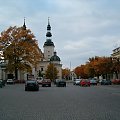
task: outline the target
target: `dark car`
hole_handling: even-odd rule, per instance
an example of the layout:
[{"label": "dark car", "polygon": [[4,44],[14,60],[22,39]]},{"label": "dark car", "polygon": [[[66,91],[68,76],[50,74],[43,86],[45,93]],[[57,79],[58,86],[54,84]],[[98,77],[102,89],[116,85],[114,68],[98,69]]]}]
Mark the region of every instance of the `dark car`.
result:
[{"label": "dark car", "polygon": [[27,80],[25,84],[25,91],[33,90],[38,91],[39,91],[39,85],[37,81],[35,80]]},{"label": "dark car", "polygon": [[111,85],[113,83],[109,80],[104,79],[102,80],[101,81],[101,85]]},{"label": "dark car", "polygon": [[4,87],[3,86],[2,80],[0,80],[0,88]]},{"label": "dark car", "polygon": [[56,82],[56,86],[59,87],[66,87],[66,81],[62,79],[57,79]]},{"label": "dark car", "polygon": [[0,80],[0,86],[1,88],[5,86],[6,81],[4,80]]},{"label": "dark car", "polygon": [[51,87],[51,80],[49,79],[46,79],[42,80],[42,87]]}]

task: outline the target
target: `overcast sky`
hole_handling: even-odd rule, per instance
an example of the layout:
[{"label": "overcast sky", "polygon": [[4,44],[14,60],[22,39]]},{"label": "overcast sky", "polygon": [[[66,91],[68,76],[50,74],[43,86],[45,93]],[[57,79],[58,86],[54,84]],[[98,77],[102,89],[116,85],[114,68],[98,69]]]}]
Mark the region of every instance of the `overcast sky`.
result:
[{"label": "overcast sky", "polygon": [[48,21],[48,17],[50,17],[51,30],[52,34],[52,40],[54,43],[57,54],[60,58],[64,68],[74,68],[82,64],[85,64],[87,60],[91,57],[98,56],[110,56],[113,49],[120,46],[120,0],[0,0],[0,32],[7,29],[10,26],[22,26],[24,17],[26,18],[26,22],[27,28],[31,29],[35,36],[38,41],[40,49],[43,51],[43,45],[46,40],[46,35],[47,29],[46,31]]}]

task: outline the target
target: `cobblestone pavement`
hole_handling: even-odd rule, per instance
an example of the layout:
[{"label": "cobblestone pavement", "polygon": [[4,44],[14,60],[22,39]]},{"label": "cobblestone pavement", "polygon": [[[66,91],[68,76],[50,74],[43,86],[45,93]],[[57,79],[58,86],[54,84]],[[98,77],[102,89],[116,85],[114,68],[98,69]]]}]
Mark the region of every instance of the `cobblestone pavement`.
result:
[{"label": "cobblestone pavement", "polygon": [[75,86],[71,84],[68,84],[67,87],[57,87],[53,85],[51,86],[53,87],[40,87],[40,90],[36,92],[37,91],[24,91],[24,84],[20,85],[16,84],[14,85],[7,85],[3,88],[0,88],[0,120],[120,120],[120,86],[112,86],[114,85],[108,86],[103,86],[99,85],[97,86],[85,87]]}]

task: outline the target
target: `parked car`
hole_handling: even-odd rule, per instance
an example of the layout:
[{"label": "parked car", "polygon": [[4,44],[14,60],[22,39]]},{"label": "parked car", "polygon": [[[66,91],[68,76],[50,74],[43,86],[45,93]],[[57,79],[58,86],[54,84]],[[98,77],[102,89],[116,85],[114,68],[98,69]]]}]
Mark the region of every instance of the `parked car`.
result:
[{"label": "parked car", "polygon": [[43,80],[42,81],[42,87],[48,87],[46,86],[51,87],[51,80],[49,79],[45,79]]},{"label": "parked car", "polygon": [[15,84],[15,81],[12,79],[7,79],[7,84]]},{"label": "parked car", "polygon": [[97,81],[94,79],[90,79],[90,84],[93,85],[97,85]]},{"label": "parked car", "polygon": [[75,79],[73,83],[73,85],[80,85],[80,83],[81,79]]},{"label": "parked car", "polygon": [[104,79],[102,80],[101,81],[101,85],[111,85],[113,83],[109,80]]},{"label": "parked car", "polygon": [[57,79],[56,82],[56,86],[59,87],[66,87],[66,81],[63,79]]},{"label": "parked car", "polygon": [[39,91],[39,85],[37,81],[35,80],[27,80],[25,83],[25,91],[34,90]]},{"label": "parked car", "polygon": [[118,84],[116,85],[120,84],[120,79],[114,79],[110,82],[112,82],[112,84]]},{"label": "parked car", "polygon": [[80,86],[90,86],[90,80],[86,79],[82,79],[80,82]]}]

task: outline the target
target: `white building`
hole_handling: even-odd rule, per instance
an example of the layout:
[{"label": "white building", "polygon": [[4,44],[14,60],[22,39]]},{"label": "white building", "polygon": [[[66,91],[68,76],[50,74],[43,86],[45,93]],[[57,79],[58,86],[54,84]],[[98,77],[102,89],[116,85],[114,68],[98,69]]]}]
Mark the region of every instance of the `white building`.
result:
[{"label": "white building", "polygon": [[62,76],[62,66],[60,58],[57,56],[57,52],[54,50],[55,46],[53,42],[52,41],[51,26],[50,25],[49,18],[48,20],[47,31],[46,36],[46,40],[43,46],[44,50],[43,57],[43,59],[41,59],[40,64],[38,66],[38,70],[41,71],[42,74],[45,74],[46,69],[47,71],[47,66],[51,63],[53,63],[56,68],[57,68],[58,72],[58,78],[60,78],[61,80]]}]

